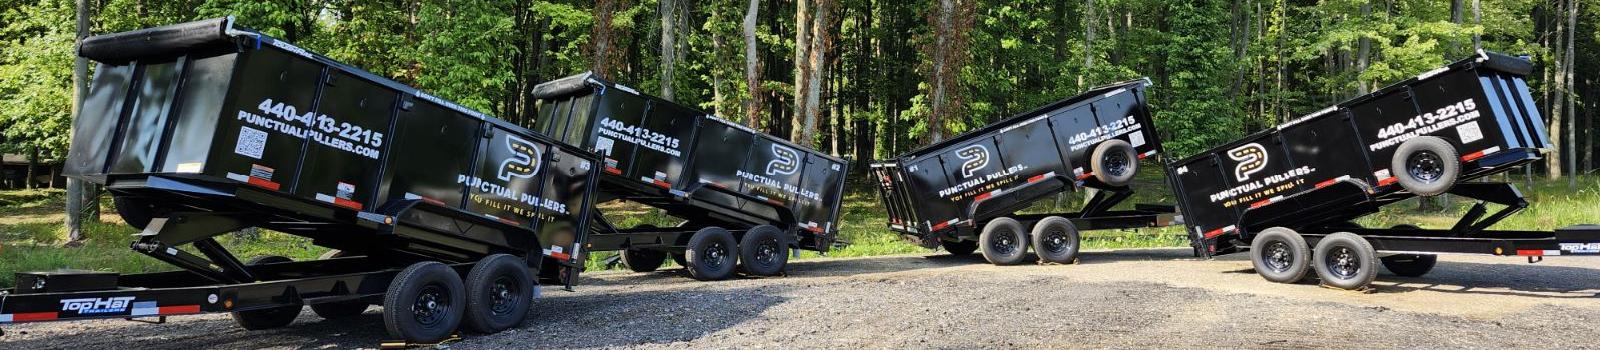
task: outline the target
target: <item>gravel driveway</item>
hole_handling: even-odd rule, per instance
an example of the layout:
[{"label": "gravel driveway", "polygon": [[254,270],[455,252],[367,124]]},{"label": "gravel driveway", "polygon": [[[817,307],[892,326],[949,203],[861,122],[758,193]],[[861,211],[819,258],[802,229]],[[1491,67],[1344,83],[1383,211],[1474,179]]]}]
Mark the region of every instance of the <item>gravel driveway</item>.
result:
[{"label": "gravel driveway", "polygon": [[[808,260],[791,264],[791,276],[706,283],[689,280],[681,269],[648,274],[610,272],[589,274],[575,292],[547,291],[530,320],[518,329],[494,335],[476,335],[447,345],[451,349],[575,348],[1069,348],[1175,347],[1190,348],[1600,348],[1600,259],[1552,258],[1534,266],[1514,258],[1445,256],[1431,275],[1417,279],[1381,274],[1373,290],[1363,293],[1321,288],[1313,284],[1269,284],[1255,275],[1242,255],[1201,262],[1189,257],[1188,249],[1087,251],[1078,265],[989,266],[979,256],[953,257],[939,253],[869,258]],[[384,335],[376,307],[355,321],[325,322],[306,312],[296,324],[280,330],[248,332],[238,329],[226,315],[180,317],[164,325],[109,321],[32,324],[7,327],[0,349],[61,349],[342,348],[373,347]]]}]

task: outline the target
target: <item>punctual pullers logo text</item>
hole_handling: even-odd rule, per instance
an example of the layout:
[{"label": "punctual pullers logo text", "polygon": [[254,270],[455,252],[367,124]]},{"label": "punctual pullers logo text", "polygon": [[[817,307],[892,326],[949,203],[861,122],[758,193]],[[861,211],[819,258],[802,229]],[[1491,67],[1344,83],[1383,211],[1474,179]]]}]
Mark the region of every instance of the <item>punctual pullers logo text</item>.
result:
[{"label": "punctual pullers logo text", "polygon": [[982,145],[972,145],[967,147],[957,150],[957,156],[965,161],[961,164],[961,174],[963,178],[969,178],[973,176],[976,171],[986,168],[989,162],[990,156],[989,150]]},{"label": "punctual pullers logo text", "polygon": [[106,298],[86,298],[66,299],[60,300],[62,307],[61,311],[75,311],[80,315],[107,314],[113,314],[125,312],[135,298],[133,297],[108,297]]},{"label": "punctual pullers logo text", "polygon": [[1238,163],[1235,169],[1236,179],[1241,182],[1249,179],[1250,175],[1254,174],[1264,169],[1267,163],[1267,156],[1266,149],[1261,145],[1257,143],[1251,143],[1231,150],[1227,153],[1230,158]]}]

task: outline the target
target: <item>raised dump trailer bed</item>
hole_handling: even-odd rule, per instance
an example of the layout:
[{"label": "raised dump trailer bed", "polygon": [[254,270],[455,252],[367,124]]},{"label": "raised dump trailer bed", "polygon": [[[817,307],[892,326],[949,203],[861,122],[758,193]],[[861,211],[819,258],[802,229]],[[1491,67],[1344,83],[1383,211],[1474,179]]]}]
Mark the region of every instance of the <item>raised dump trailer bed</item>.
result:
[{"label": "raised dump trailer bed", "polygon": [[[1144,94],[1149,80],[1137,80],[1100,87],[891,159],[871,165],[889,216],[888,228],[929,249],[941,245],[952,254],[969,254],[981,246],[984,257],[993,264],[1016,264],[1023,260],[1030,241],[1041,261],[1067,263],[1076,259],[1081,230],[1118,229],[1171,225],[1175,216],[1171,206],[1139,205],[1133,210],[1110,210],[1133,194],[1130,184],[1138,170],[1139,161],[1159,154],[1162,148],[1150,118]],[[1014,215],[1032,202],[1079,187],[1101,188],[1079,212],[1026,215]]]},{"label": "raised dump trailer bed", "polygon": [[840,204],[843,196],[846,161],[638,91],[591,74],[580,74],[535,86],[533,94],[539,100],[535,129],[566,143],[602,154],[602,177],[599,202],[625,200],[655,207],[686,221],[677,227],[661,228],[646,226],[619,229],[597,214],[590,238],[591,250],[623,250],[622,262],[635,271],[654,271],[670,255],[687,268],[694,279],[715,280],[731,277],[736,263],[749,275],[774,275],[782,273],[792,248],[827,252],[836,242]]},{"label": "raised dump trailer bed", "polygon": [[[1251,251],[1257,272],[1269,280],[1288,283],[1298,281],[1313,267],[1325,285],[1351,289],[1364,287],[1374,279],[1378,261],[1397,275],[1421,276],[1434,266],[1436,252],[1528,256],[1600,254],[1600,228],[1579,226],[1548,232],[1487,230],[1494,224],[1530,205],[1511,184],[1467,182],[1541,159],[1543,149],[1551,146],[1524,78],[1533,67],[1526,59],[1479,51],[1478,55],[1168,165],[1167,169],[1198,256]],[[1480,200],[1451,229],[1431,230],[1407,226],[1388,228],[1362,228],[1350,222],[1400,200],[1449,193]],[[1491,215],[1486,203],[1505,206]]]},{"label": "raised dump trailer bed", "polygon": [[[75,133],[66,165],[66,175],[105,185],[125,220],[142,230],[131,249],[176,266],[180,271],[127,275],[75,272],[19,273],[19,288],[0,292],[0,323],[228,312],[246,329],[271,328],[290,324],[305,304],[327,319],[358,315],[372,304],[382,305],[389,335],[407,341],[434,342],[450,336],[462,324],[479,332],[495,332],[521,323],[541,283],[572,286],[583,264],[583,250],[599,174],[599,156],[256,32],[234,27],[231,17],[87,38],[78,52],[98,64]],[[213,237],[249,227],[259,227],[308,238],[316,245],[338,249],[321,260],[296,262],[282,257],[236,258]]]}]

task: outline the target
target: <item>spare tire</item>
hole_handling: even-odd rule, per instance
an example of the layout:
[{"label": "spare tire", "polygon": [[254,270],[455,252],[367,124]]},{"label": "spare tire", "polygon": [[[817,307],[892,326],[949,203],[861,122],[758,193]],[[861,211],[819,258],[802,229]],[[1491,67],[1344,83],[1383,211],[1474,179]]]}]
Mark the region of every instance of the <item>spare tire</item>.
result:
[{"label": "spare tire", "polygon": [[1457,150],[1451,143],[1442,138],[1431,136],[1421,136],[1403,142],[1396,150],[1391,162],[1390,173],[1397,179],[1400,186],[1409,192],[1419,196],[1435,196],[1445,193],[1455,184],[1461,173],[1461,166]]},{"label": "spare tire", "polygon": [[1126,141],[1113,139],[1104,142],[1095,147],[1090,159],[1090,167],[1094,177],[1100,182],[1108,186],[1119,187],[1130,185],[1137,173],[1139,165],[1135,149]]}]

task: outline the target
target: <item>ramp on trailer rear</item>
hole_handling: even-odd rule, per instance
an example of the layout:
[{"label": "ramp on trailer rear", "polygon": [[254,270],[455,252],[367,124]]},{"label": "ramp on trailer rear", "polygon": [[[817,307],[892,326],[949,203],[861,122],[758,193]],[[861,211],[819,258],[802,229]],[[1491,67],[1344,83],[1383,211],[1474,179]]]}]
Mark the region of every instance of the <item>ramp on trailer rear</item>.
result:
[{"label": "ramp on trailer rear", "polygon": [[[1251,250],[1259,272],[1270,280],[1285,282],[1300,280],[1312,265],[1326,284],[1354,289],[1368,284],[1375,274],[1375,251],[1395,254],[1382,259],[1383,264],[1398,275],[1421,275],[1433,266],[1434,253],[1465,253],[1507,255],[1597,254],[1600,233],[1592,227],[1577,227],[1550,232],[1496,231],[1487,228],[1529,205],[1511,184],[1467,182],[1538,160],[1550,144],[1524,77],[1533,67],[1526,59],[1479,51],[1477,55],[1270,129],[1167,165],[1197,255],[1224,254]],[[1372,230],[1350,224],[1352,220],[1376,212],[1379,207],[1406,199],[1449,193],[1480,200],[1449,230],[1426,230],[1409,226]],[[1491,215],[1486,203],[1505,206]]]},{"label": "ramp on trailer rear", "polygon": [[[929,249],[941,245],[954,254],[968,254],[982,245],[985,257],[997,264],[1015,264],[1022,259],[1031,237],[1042,261],[1069,262],[1075,259],[1080,230],[1116,229],[1170,225],[1175,216],[1170,206],[1139,205],[1135,210],[1110,210],[1133,194],[1130,186],[1141,160],[1160,154],[1161,144],[1150,120],[1145,93],[1150,81],[1138,80],[1104,86],[991,124],[984,127],[871,166],[889,216],[888,228]],[[1080,212],[1031,215],[1013,215],[1034,201],[1080,187],[1101,189]],[[1034,227],[1031,234],[1024,231],[1025,227]]]},{"label": "ramp on trailer rear", "polygon": [[[687,221],[681,228],[638,227],[617,229],[597,214],[591,241],[594,250],[624,250],[623,262],[636,271],[654,271],[670,254],[687,267],[696,279],[721,279],[731,276],[734,258],[744,261],[745,271],[759,276],[781,273],[790,248],[827,252],[837,240],[839,211],[848,162],[678,104],[641,93],[626,86],[603,80],[593,74],[581,74],[535,86],[534,95],[540,100],[534,128],[568,144],[599,152],[603,156],[600,201],[625,200],[660,208],[670,215]],[[721,257],[731,258],[724,265]]]},{"label": "ramp on trailer rear", "polygon": [[[66,175],[105,185],[126,221],[142,230],[130,247],[182,270],[98,278],[82,273],[25,273],[18,277],[35,282],[0,294],[0,323],[231,312],[245,329],[271,328],[291,323],[305,304],[329,319],[358,314],[372,304],[383,305],[390,335],[410,341],[437,341],[454,333],[458,324],[489,333],[521,323],[539,283],[573,285],[580,270],[598,174],[599,156],[253,31],[234,27],[232,17],[91,37],[83,41],[79,53],[98,63],[66,162]],[[281,257],[257,257],[242,262],[213,238],[245,227],[259,227],[308,238],[316,245],[340,249],[323,260],[294,262]]]}]

